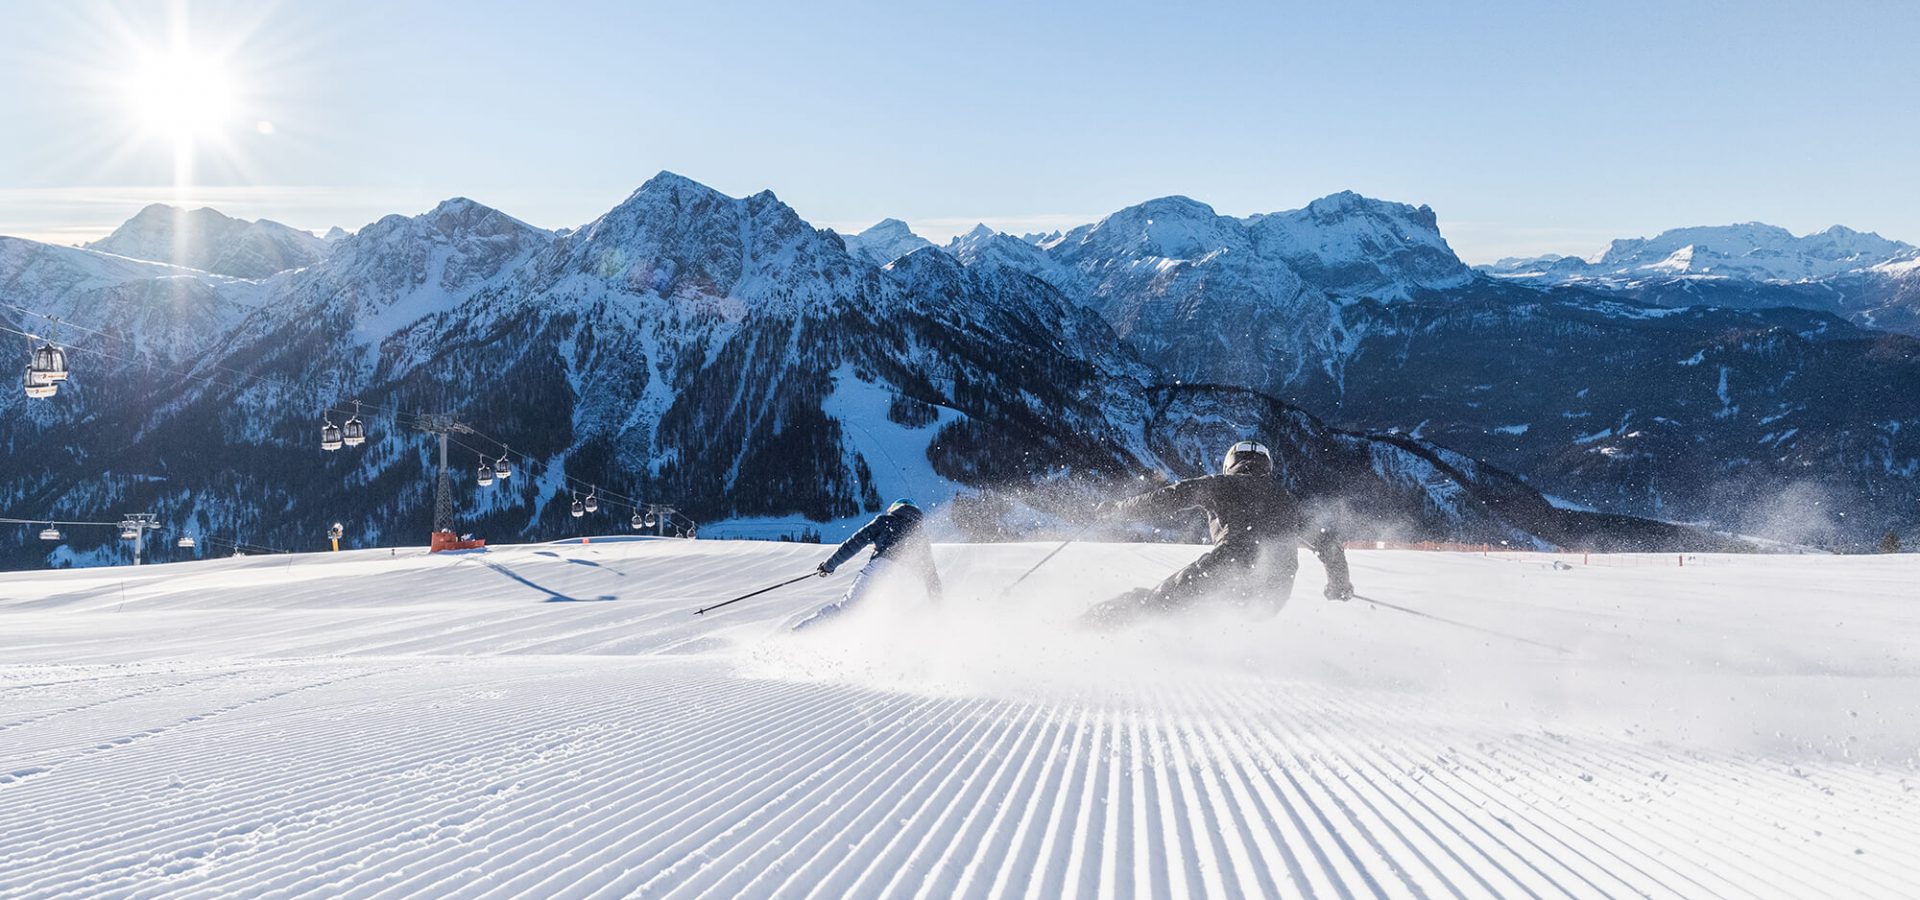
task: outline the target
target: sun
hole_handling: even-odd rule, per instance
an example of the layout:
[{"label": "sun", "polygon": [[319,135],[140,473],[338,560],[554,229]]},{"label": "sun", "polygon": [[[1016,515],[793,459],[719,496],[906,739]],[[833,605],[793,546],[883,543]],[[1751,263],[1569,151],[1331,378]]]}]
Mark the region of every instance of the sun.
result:
[{"label": "sun", "polygon": [[235,115],[235,84],[218,59],[183,48],[171,48],[139,59],[126,76],[126,91],[130,107],[142,130],[151,136],[168,138],[177,142],[215,140],[224,136]]}]

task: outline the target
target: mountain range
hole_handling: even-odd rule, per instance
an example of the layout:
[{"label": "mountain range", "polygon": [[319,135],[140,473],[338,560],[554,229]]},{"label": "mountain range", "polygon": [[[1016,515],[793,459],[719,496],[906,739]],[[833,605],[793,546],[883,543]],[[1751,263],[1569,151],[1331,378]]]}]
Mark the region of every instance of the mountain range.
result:
[{"label": "mountain range", "polygon": [[1865,327],[1920,334],[1920,247],[1836,225],[1824,231],[1799,237],[1772,224],[1747,223],[1727,226],[1678,228],[1651,237],[1614,240],[1606,251],[1593,259],[1554,255],[1500,260],[1479,270],[1497,278],[1533,285],[1572,285],[1621,294],[1663,306],[1796,307],[1832,312]]},{"label": "mountain range", "polygon": [[[1340,193],[1298,210],[1234,219],[1184,197],[1149,201],[1064,233],[1017,238],[981,228],[936,248],[893,219],[855,236],[814,228],[768,191],[738,199],[664,172],[591,224],[552,233],[463,198],[310,243],[270,274],[212,261],[271,257],[220,249],[219,233],[246,247],[280,227],[143,210],[126,239],[78,250],[0,237],[0,292],[8,303],[65,321],[77,373],[51,402],[0,394],[0,442],[32,451],[0,478],[0,512],[67,518],[151,509],[179,528],[272,546],[309,546],[336,520],[358,541],[419,542],[431,521],[432,443],[390,410],[451,412],[484,433],[455,441],[460,473],[508,451],[526,471],[489,489],[460,480],[461,527],[504,539],[553,537],[609,526],[571,519],[568,501],[586,492],[675,504],[714,533],[792,534],[812,522],[828,534],[903,493],[943,502],[953,527],[989,538],[1079,513],[1092,499],[1205,470],[1232,439],[1259,434],[1281,451],[1282,477],[1309,494],[1346,503],[1353,535],[1642,549],[1727,546],[1726,540],[1661,519],[1847,547],[1915,526],[1919,378],[1914,339],[1869,329],[1826,311],[1760,305],[1663,307],[1620,290],[1478,273],[1452,254],[1431,210]],[[111,534],[51,551],[24,538],[5,552],[13,562],[85,563],[112,557]],[[323,414],[341,420],[360,400],[374,436],[364,448],[327,454],[316,447]],[[11,327],[46,332],[39,316],[0,308]]]}]

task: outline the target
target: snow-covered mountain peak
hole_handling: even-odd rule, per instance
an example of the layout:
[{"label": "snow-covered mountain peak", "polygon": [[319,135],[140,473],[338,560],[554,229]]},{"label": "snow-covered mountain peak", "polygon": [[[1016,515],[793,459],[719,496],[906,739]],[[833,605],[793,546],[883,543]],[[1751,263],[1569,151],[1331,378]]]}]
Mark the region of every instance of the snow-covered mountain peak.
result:
[{"label": "snow-covered mountain peak", "polygon": [[1153,199],[1115,212],[1096,223],[1075,228],[1064,235],[1056,246],[1078,257],[1093,255],[1112,257],[1146,257],[1168,259],[1197,259],[1221,250],[1244,245],[1245,240],[1237,221],[1220,216],[1207,204],[1178,195]]},{"label": "snow-covered mountain peak", "polygon": [[737,199],[672,172],[661,172],[600,218],[556,242],[552,251],[533,265],[544,289],[564,279],[586,277],[624,293],[672,298],[710,306],[733,319],[755,308],[794,313],[831,299],[860,293],[852,284],[874,271],[850,253],[846,238],[814,228],[769,190]]},{"label": "snow-covered mountain peak", "polygon": [[1505,259],[1483,268],[1488,273],[1504,277],[1554,282],[1577,281],[1623,285],[1652,279],[1699,278],[1758,283],[1795,283],[1869,272],[1916,249],[1913,245],[1838,225],[1800,237],[1785,228],[1755,221],[1718,226],[1695,226],[1667,230],[1652,237],[1617,239],[1599,256],[1576,263],[1570,258]]},{"label": "snow-covered mountain peak", "polygon": [[1348,190],[1315,200],[1301,209],[1248,217],[1247,224],[1261,255],[1282,258],[1306,279],[1338,294],[1402,299],[1418,290],[1457,287],[1470,281],[1473,272],[1456,257],[1439,230],[1432,208],[1369,198]]},{"label": "snow-covered mountain peak", "polygon": [[1434,214],[1430,207],[1423,205],[1417,207],[1407,204],[1370,198],[1351,190],[1343,190],[1312,201],[1302,209],[1272,215],[1290,215],[1302,213],[1323,222],[1334,222],[1357,216],[1399,219],[1408,221],[1426,229],[1438,231]]},{"label": "snow-covered mountain peak", "polygon": [[854,235],[842,237],[850,253],[875,265],[884,265],[923,248],[933,246],[931,242],[912,231],[908,224],[896,218],[887,218]]},{"label": "snow-covered mountain peak", "polygon": [[230,217],[210,208],[184,209],[156,202],[147,206],[106,237],[85,246],[89,249],[136,259],[167,263],[220,274],[246,278],[263,278],[278,272],[313,264],[328,253],[328,242],[307,232],[264,219],[252,222]]},{"label": "snow-covered mountain peak", "polygon": [[883,268],[894,275],[921,278],[937,276],[946,277],[958,277],[965,269],[963,262],[940,248],[930,244],[891,261]]},{"label": "snow-covered mountain peak", "polygon": [[452,198],[417,216],[390,215],[334,242],[330,256],[319,264],[286,276],[295,292],[326,306],[338,302],[353,311],[356,332],[374,341],[426,316],[449,309],[485,286],[503,278],[555,240],[551,233],[467,198]]},{"label": "snow-covered mountain peak", "polygon": [[977,224],[973,228],[952,238],[942,249],[971,265],[985,246],[996,238],[1006,236],[982,224]]},{"label": "snow-covered mountain peak", "polygon": [[874,238],[897,238],[913,234],[909,225],[902,220],[890,217],[883,219],[861,232],[858,236]]},{"label": "snow-covered mountain peak", "polygon": [[552,234],[499,211],[462,196],[443,201],[427,212],[415,216],[389,215],[338,241],[336,252],[362,258],[387,252],[410,241],[430,241],[443,239],[451,243],[480,238],[506,238],[515,242],[544,241]]}]

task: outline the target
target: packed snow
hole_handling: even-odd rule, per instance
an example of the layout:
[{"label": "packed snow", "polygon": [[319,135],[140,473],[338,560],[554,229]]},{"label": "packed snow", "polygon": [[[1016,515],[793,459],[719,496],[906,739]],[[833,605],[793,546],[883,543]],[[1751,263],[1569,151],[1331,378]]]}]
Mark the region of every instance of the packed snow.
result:
[{"label": "packed snow", "polygon": [[1350,553],[1361,602],[1325,602],[1320,566],[1306,555],[1294,599],[1276,619],[1247,622],[1227,609],[1105,634],[1071,624],[1088,604],[1165,576],[1202,547],[1075,543],[1005,597],[1002,591],[1055,544],[938,545],[948,596],[939,608],[888,598],[801,636],[787,626],[846,588],[847,576],[814,579],[697,617],[693,609],[808,572],[828,548],[790,543],[597,539],[433,556],[414,549],[240,558],[145,567],[0,574],[0,896],[485,896],[1910,896],[1920,889],[1920,613],[1920,557],[1492,555],[1363,550]]}]

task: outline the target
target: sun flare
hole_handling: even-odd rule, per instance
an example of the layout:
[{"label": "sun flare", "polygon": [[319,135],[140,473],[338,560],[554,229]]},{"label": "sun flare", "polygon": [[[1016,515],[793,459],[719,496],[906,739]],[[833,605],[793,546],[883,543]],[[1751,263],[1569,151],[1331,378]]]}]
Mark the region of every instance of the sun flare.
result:
[{"label": "sun flare", "polygon": [[235,85],[217,60],[196,56],[189,51],[173,50],[143,59],[128,74],[126,84],[129,103],[142,129],[151,135],[175,139],[204,140],[221,136],[230,125],[235,113]]}]

